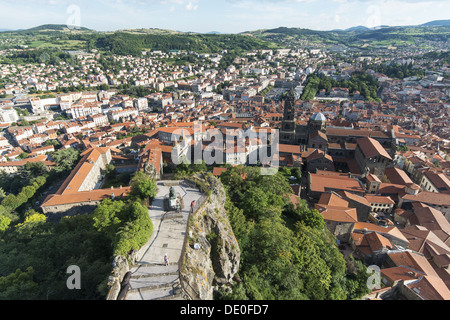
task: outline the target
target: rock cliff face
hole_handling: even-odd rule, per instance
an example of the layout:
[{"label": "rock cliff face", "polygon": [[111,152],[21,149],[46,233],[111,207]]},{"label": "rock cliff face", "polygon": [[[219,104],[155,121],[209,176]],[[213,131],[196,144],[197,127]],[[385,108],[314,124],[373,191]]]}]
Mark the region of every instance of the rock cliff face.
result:
[{"label": "rock cliff face", "polygon": [[113,264],[113,270],[108,280],[108,286],[110,289],[106,298],[106,300],[117,300],[118,297],[122,289],[121,284],[125,276],[130,270],[127,258],[123,256],[118,256],[114,258]]},{"label": "rock cliff face", "polygon": [[223,286],[227,287],[231,283],[233,278],[238,271],[240,260],[240,251],[239,246],[232,229],[224,208],[226,196],[224,188],[220,181],[216,178],[212,176],[208,176],[203,179],[197,181],[208,197],[191,217],[189,223],[189,230],[187,246],[183,264],[181,269],[184,288],[193,299],[212,300],[214,295],[214,291]]}]

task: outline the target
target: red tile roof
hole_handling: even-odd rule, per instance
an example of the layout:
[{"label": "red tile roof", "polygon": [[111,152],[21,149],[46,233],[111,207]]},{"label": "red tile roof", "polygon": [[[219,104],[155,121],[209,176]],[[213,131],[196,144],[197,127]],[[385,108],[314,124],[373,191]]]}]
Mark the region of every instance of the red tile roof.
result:
[{"label": "red tile roof", "polygon": [[320,192],[322,193],[328,190],[342,190],[359,193],[363,194],[365,191],[357,180],[349,178],[336,176],[329,176],[310,173],[310,190],[314,192]]},{"label": "red tile roof", "polygon": [[357,144],[361,149],[361,150],[366,158],[371,158],[377,156],[382,156],[388,159],[392,160],[392,159],[385,149],[384,149],[378,141],[372,138],[366,137],[365,138],[361,138],[357,140]]}]

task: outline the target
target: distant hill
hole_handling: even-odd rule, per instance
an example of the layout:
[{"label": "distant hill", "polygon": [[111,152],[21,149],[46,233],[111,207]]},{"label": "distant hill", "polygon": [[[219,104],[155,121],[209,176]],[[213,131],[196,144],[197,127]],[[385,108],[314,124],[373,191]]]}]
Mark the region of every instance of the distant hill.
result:
[{"label": "distant hill", "polygon": [[436,21],[420,26],[399,26],[395,27],[389,26],[382,26],[375,28],[367,28],[363,26],[358,26],[343,30],[319,31],[301,28],[293,28],[281,27],[273,29],[268,29],[252,31],[244,33],[261,39],[281,44],[285,44],[287,41],[304,40],[315,42],[319,42],[330,45],[342,44],[348,46],[359,47],[359,48],[371,46],[399,46],[425,40],[448,42],[450,41],[450,25],[445,25],[445,21]]},{"label": "distant hill", "polygon": [[168,35],[179,34],[183,34],[183,32],[179,31],[175,31],[166,29],[152,28],[143,28],[141,29],[125,29],[117,31],[115,32],[122,32],[136,34],[158,35]]},{"label": "distant hill", "polygon": [[436,20],[420,25],[423,26],[450,26],[450,20]]},{"label": "distant hill", "polygon": [[6,30],[0,31],[0,32],[4,32],[22,34],[53,33],[69,33],[90,32],[94,32],[96,31],[83,27],[72,27],[67,25],[53,24],[47,24],[39,26],[33,28],[17,30]]},{"label": "distant hill", "polygon": [[[62,24],[47,24],[24,30],[3,30],[2,34],[13,35],[55,35],[62,34],[67,35],[67,43],[54,43],[55,46],[72,46],[85,47],[89,50],[98,49],[120,54],[138,54],[146,50],[191,50],[204,53],[219,52],[226,50],[230,52],[248,51],[258,49],[270,49],[284,47],[292,41],[306,40],[332,46],[342,45],[364,49],[371,47],[399,47],[427,41],[435,41],[450,42],[450,20],[437,20],[418,26],[400,26],[396,27],[382,26],[375,28],[368,28],[364,26],[357,26],[342,30],[321,31],[302,28],[296,28],[280,27],[272,29],[263,29],[234,34],[225,34],[215,31],[206,33],[184,32],[154,28],[129,29],[117,31],[100,32],[83,27],[74,29]],[[33,42],[33,47],[40,44]]]},{"label": "distant hill", "polygon": [[346,31],[364,31],[371,30],[367,27],[363,26],[355,26],[357,27],[352,27],[345,30]]},{"label": "distant hill", "polygon": [[257,49],[267,49],[278,48],[273,43],[253,37],[240,35],[204,34],[142,34],[119,32],[112,34],[96,35],[95,48],[122,55],[138,55],[145,50],[159,50],[163,51],[178,50],[190,50],[201,53],[209,53],[220,52],[224,50],[236,52],[249,51]]}]

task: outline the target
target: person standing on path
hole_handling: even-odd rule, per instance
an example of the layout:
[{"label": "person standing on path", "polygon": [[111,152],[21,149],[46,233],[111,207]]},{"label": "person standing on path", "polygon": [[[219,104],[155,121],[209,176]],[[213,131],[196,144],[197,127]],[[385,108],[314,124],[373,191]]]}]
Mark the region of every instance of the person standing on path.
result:
[{"label": "person standing on path", "polygon": [[164,257],[165,266],[168,266],[169,264],[169,259],[167,253],[166,253]]},{"label": "person standing on path", "polygon": [[195,205],[195,201],[192,201],[191,204],[191,213],[193,213],[194,205]]}]

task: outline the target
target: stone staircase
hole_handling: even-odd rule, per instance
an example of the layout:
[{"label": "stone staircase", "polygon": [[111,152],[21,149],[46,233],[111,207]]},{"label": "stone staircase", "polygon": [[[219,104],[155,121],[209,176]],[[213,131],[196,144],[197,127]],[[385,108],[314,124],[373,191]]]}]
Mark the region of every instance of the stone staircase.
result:
[{"label": "stone staircase", "polygon": [[176,263],[172,263],[167,266],[159,264],[139,264],[134,268],[133,268],[129,283],[129,290],[127,296],[127,300],[183,300],[181,287],[179,279],[178,267]]},{"label": "stone staircase", "polygon": [[[185,208],[184,203],[189,204],[193,201],[199,202],[202,198],[203,194],[196,188],[187,185],[178,181],[158,181],[158,192],[148,212],[154,226],[154,231],[148,242],[137,252],[136,259],[137,263],[130,269],[129,279],[126,284],[128,289],[124,298],[126,300],[190,300],[182,288],[179,277],[178,262],[182,256],[184,251],[189,213],[189,208]],[[176,193],[181,199],[181,212],[171,211],[167,211],[165,207],[165,200],[173,183]],[[172,262],[168,267],[161,263],[166,252]]]}]

